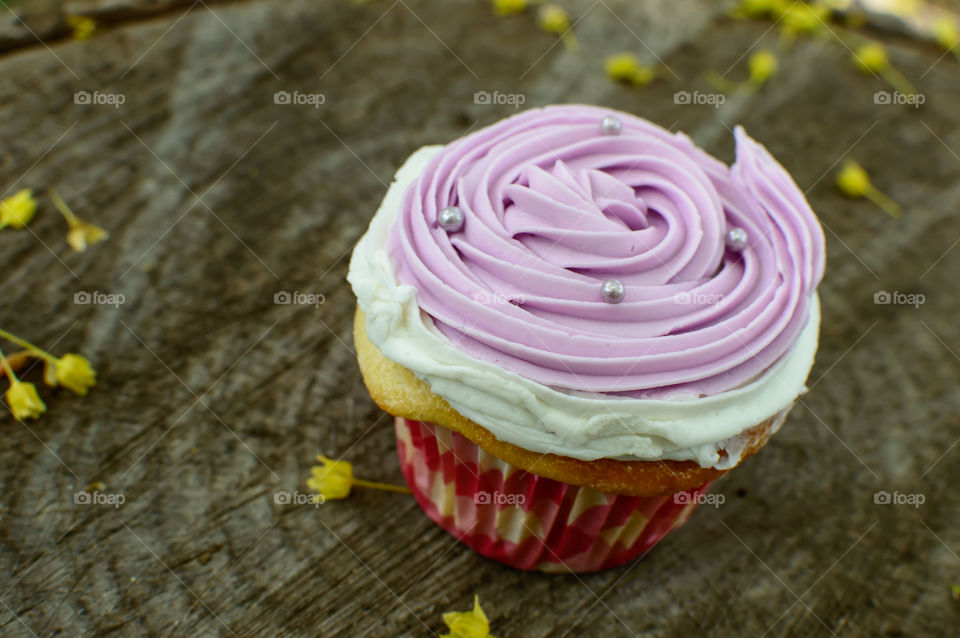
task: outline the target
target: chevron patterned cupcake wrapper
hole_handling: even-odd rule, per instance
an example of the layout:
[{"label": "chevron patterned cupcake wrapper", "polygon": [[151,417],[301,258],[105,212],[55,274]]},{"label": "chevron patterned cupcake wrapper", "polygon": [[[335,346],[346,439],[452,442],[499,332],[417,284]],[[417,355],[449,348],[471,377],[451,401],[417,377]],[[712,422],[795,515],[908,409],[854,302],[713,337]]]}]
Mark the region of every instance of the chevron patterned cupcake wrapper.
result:
[{"label": "chevron patterned cupcake wrapper", "polygon": [[572,485],[532,474],[490,455],[462,435],[438,425],[396,417],[395,425],[401,470],[416,499],[428,517],[477,553],[518,569],[551,572],[591,572],[620,565],[646,552],[667,534],[687,520],[709,483],[690,491],[654,497],[635,497],[604,493],[591,488]]}]

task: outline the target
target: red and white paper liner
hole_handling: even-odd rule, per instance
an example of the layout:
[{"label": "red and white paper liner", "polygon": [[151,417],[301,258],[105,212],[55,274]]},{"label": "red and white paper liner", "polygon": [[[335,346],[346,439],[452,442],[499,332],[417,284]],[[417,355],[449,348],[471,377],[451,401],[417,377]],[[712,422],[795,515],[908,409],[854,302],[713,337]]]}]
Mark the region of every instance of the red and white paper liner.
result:
[{"label": "red and white paper liner", "polygon": [[527,472],[489,454],[461,434],[435,424],[396,417],[395,422],[399,460],[406,481],[427,516],[477,553],[518,569],[551,572],[592,572],[620,565],[646,552],[665,536],[686,521],[709,486],[709,482],[693,490],[654,497],[635,497],[604,493],[591,488],[572,485]]}]

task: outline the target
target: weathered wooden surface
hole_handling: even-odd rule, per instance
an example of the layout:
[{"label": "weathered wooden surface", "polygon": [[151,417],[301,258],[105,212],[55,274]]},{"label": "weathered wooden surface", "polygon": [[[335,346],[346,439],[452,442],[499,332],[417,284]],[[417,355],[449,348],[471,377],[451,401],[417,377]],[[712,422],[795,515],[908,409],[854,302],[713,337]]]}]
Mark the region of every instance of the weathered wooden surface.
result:
[{"label": "weathered wooden surface", "polygon": [[[957,636],[960,604],[950,599],[949,584],[960,581],[958,395],[960,227],[960,64],[929,46],[891,39],[892,59],[927,97],[923,108],[874,105],[873,93],[888,87],[852,68],[847,50],[833,35],[799,42],[782,60],[781,76],[753,96],[730,98],[722,108],[676,105],[674,91],[710,91],[701,74],[709,67],[743,78],[743,53],[759,39],[776,42],[766,23],[729,21],[711,2],[576,2],[581,54],[567,53],[527,18],[496,19],[484,2],[250,0],[223,4],[100,2],[117,20],[87,43],[62,38],[52,17],[49,47],[9,40],[0,64],[0,189],[56,186],[78,213],[110,228],[112,239],[82,255],[68,252],[61,220],[46,197],[30,230],[1,232],[0,326],[48,346],[87,354],[100,371],[100,383],[86,399],[43,389],[50,412],[36,422],[0,421],[0,635],[422,636],[442,631],[441,611],[466,608],[479,593],[498,636],[815,635]],[[430,522],[407,496],[366,491],[321,508],[274,504],[275,490],[301,490],[316,452],[349,458],[366,478],[399,482],[391,424],[365,394],[351,348],[352,294],[345,283],[346,257],[377,205],[394,170],[417,146],[448,140],[512,112],[511,107],[473,104],[475,90],[523,94],[528,105],[581,100],[629,110],[683,131],[727,160],[733,152],[729,127],[741,122],[791,170],[827,226],[829,268],[822,290],[825,323],[811,391],[767,449],[715,485],[726,504],[703,510],[638,564],[583,577],[518,573],[472,554]],[[848,154],[868,166],[876,182],[908,209],[900,221],[837,194],[832,186],[836,163]],[[638,92],[610,84],[601,73],[603,57],[625,49],[666,64],[666,78]],[[73,493],[97,480],[126,500],[120,508],[73,504]],[[923,293],[927,302],[918,308],[872,303],[877,290]],[[325,94],[321,107],[274,104],[275,91]],[[273,304],[279,290],[326,295],[320,307]],[[874,504],[877,490],[925,495],[921,507]],[[124,294],[120,307],[73,304],[75,292]],[[124,95],[121,107],[74,104],[76,91]],[[137,6],[167,4],[151,19],[137,19]]]}]

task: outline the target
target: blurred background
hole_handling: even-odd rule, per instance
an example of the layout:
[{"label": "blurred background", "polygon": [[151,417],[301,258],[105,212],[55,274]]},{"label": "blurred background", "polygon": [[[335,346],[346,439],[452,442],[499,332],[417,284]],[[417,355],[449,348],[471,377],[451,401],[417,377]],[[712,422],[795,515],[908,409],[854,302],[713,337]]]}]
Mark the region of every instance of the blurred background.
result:
[{"label": "blurred background", "polygon": [[[55,389],[45,383],[43,360],[21,354],[17,342],[2,341],[15,375],[38,392],[7,403],[0,420],[0,634],[14,636],[419,636],[446,633],[442,612],[469,608],[479,595],[495,636],[955,636],[960,625],[960,532],[958,528],[960,331],[957,281],[960,270],[960,3],[880,0],[826,2],[670,0],[513,0],[195,0],[0,0],[0,329],[57,357],[78,354],[96,371],[96,384],[83,368]],[[820,352],[805,395],[778,436],[759,454],[714,484],[724,502],[696,510],[690,522],[637,563],[581,577],[520,573],[475,555],[428,520],[410,496],[360,490],[345,500],[316,505],[306,482],[317,453],[349,460],[363,479],[400,483],[391,421],[369,400],[356,365],[352,339],[353,295],[344,279],[349,256],[402,160],[423,144],[445,143],[527,107],[579,101],[629,111],[690,137],[727,163],[733,159],[732,127],[740,123],[788,168],[824,223],[828,252]]]}]

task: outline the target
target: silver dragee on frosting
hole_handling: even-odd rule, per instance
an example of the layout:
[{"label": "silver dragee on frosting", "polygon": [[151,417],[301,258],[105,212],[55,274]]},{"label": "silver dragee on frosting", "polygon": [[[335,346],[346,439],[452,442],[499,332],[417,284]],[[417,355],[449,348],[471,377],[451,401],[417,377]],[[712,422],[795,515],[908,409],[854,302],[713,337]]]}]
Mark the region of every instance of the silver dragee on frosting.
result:
[{"label": "silver dragee on frosting", "polygon": [[[452,345],[466,354],[551,388],[643,398],[698,397],[718,394],[748,384],[790,351],[808,320],[812,297],[825,269],[823,232],[799,188],[778,162],[739,127],[735,130],[736,160],[731,168],[700,150],[686,137],[627,114],[619,114],[619,135],[604,135],[598,125],[612,111],[589,106],[555,106],[523,112],[445,146],[407,189],[386,247],[399,283],[415,288],[417,304]],[[463,212],[463,224],[454,233],[440,226],[437,215],[450,206]],[[606,303],[601,291],[607,280],[621,281],[625,292],[621,303]],[[740,251],[725,246],[730,229],[742,229],[748,239]]]},{"label": "silver dragee on frosting", "polygon": [[[583,459],[692,460],[704,467],[729,468],[737,464],[750,438],[745,431],[772,418],[774,431],[803,388],[816,353],[820,316],[815,288],[823,272],[823,234],[797,187],[770,154],[737,129],[737,163],[731,168],[700,151],[687,139],[627,114],[586,106],[560,106],[528,111],[448,145],[424,147],[413,154],[400,169],[351,258],[348,277],[366,318],[367,336],[383,355],[413,372],[458,412],[504,441],[532,451]],[[624,284],[620,304],[603,302],[603,283],[615,280]],[[451,205],[463,213],[440,229],[435,215]],[[742,228],[747,245],[725,250],[728,232]],[[607,135],[598,124],[610,115],[622,123],[619,135]]]}]

